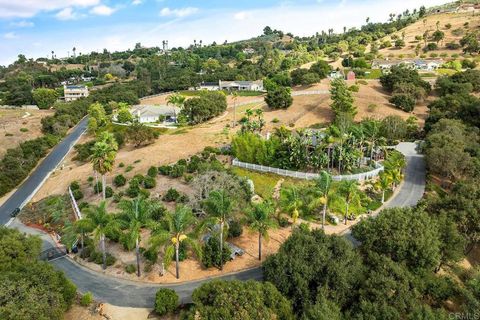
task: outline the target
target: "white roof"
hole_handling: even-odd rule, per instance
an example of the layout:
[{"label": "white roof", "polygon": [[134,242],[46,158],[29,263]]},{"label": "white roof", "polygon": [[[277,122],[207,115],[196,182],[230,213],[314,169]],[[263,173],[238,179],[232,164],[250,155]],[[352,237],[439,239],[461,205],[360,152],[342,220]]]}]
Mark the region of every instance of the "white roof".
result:
[{"label": "white roof", "polygon": [[147,117],[157,117],[161,115],[170,116],[181,113],[180,112],[180,108],[172,106],[162,105],[137,105],[132,107],[130,111],[134,116]]}]

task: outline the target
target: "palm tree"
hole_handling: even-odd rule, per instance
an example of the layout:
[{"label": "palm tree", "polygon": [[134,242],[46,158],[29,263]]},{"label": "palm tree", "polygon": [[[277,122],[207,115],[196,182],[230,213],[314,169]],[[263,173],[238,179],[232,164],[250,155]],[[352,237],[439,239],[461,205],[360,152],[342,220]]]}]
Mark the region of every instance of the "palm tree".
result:
[{"label": "palm tree", "polygon": [[382,205],[385,201],[385,193],[388,189],[392,183],[392,177],[386,172],[382,172],[381,174],[380,172],[379,178],[376,184],[375,183],[376,188],[382,191],[382,200],[381,198]]},{"label": "palm tree", "polygon": [[181,243],[185,243],[194,249],[197,255],[197,257],[201,259],[201,251],[197,241],[197,232],[193,232],[187,233],[196,225],[196,220],[190,208],[183,206],[177,206],[174,212],[167,212],[164,219],[160,224],[161,226],[155,228],[149,241],[151,248],[156,250],[162,245],[167,244],[164,256],[164,263],[167,267],[175,256],[176,266],[176,278],[179,279],[179,249]]},{"label": "palm tree", "polygon": [[228,229],[228,221],[232,214],[233,210],[233,201],[225,190],[215,190],[210,193],[208,198],[204,201],[204,207],[208,215],[212,216],[207,223],[214,226],[219,225],[220,229],[219,237],[220,243],[220,270],[224,269],[223,268],[223,237],[224,229]]},{"label": "palm tree", "polygon": [[236,91],[234,91],[230,94],[232,94],[232,98],[234,103],[233,122],[233,127],[236,127],[236,109],[238,96],[238,92]]},{"label": "palm tree", "polygon": [[177,93],[170,95],[167,100],[167,105],[173,105],[174,107],[174,113],[175,121],[177,121],[177,116],[175,107],[180,109],[180,111],[183,107],[186,100],[185,96],[182,95],[178,93]]},{"label": "palm tree", "polygon": [[125,234],[127,247],[130,251],[135,246],[137,269],[137,276],[140,277],[140,248],[139,244],[141,239],[141,229],[148,224],[151,214],[152,208],[149,201],[142,197],[139,197],[133,200],[124,200],[119,203],[119,208],[123,211],[119,218],[123,226],[127,227],[128,232]]},{"label": "palm tree", "polygon": [[78,240],[80,238],[81,249],[80,254],[84,248],[84,239],[86,234],[93,231],[93,227],[87,219],[81,219],[72,223],[70,222],[66,223],[63,229],[63,235],[61,239],[62,243],[64,244],[71,250],[72,248]]},{"label": "palm tree", "polygon": [[345,203],[345,216],[344,220],[345,226],[347,223],[347,219],[348,217],[350,204],[354,201],[358,200],[359,196],[359,192],[358,185],[357,181],[353,180],[342,180],[339,186],[338,192],[340,196],[344,199]]},{"label": "palm tree", "polygon": [[112,134],[108,132],[102,132],[97,141],[92,148],[91,162],[92,162],[94,170],[102,175],[102,192],[103,200],[107,199],[106,198],[106,174],[114,169],[113,168],[115,159],[118,148],[117,142]]},{"label": "palm tree", "polygon": [[282,208],[292,216],[293,223],[292,228],[296,223],[296,222],[299,217],[299,209],[303,204],[300,194],[297,187],[293,186],[292,187],[286,188],[281,190],[280,205]]},{"label": "palm tree", "polygon": [[262,256],[262,238],[269,239],[268,230],[277,226],[272,216],[275,210],[272,204],[268,201],[262,201],[264,202],[254,205],[253,208],[247,213],[247,217],[249,224],[250,229],[258,232],[258,245],[259,253],[258,258],[261,262]]},{"label": "palm tree", "polygon": [[98,206],[90,206],[85,209],[86,216],[85,217],[85,225],[90,226],[93,233],[95,241],[100,242],[102,253],[103,266],[104,271],[106,268],[106,257],[105,238],[105,234],[109,231],[113,230],[117,230],[119,225],[117,220],[115,220],[113,216],[108,213],[106,209],[106,202],[102,201]]},{"label": "palm tree", "polygon": [[320,195],[320,202],[323,206],[322,215],[322,228],[324,231],[325,227],[325,224],[326,214],[328,203],[329,194],[331,187],[332,183],[332,179],[331,175],[327,172],[323,170],[320,174],[320,176],[316,181],[316,189],[319,191]]}]

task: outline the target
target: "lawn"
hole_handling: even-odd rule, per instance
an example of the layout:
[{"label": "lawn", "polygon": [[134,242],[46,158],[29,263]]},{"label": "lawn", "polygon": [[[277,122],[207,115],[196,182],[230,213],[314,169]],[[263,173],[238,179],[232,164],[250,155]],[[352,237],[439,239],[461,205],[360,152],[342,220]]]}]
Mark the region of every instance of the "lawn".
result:
[{"label": "lawn", "polygon": [[443,68],[439,69],[438,68],[437,72],[439,75],[443,75],[450,76],[457,73],[457,71],[452,69],[448,69]]},{"label": "lawn", "polygon": [[252,171],[237,167],[233,167],[232,170],[235,174],[241,177],[245,177],[253,181],[255,189],[255,193],[264,199],[271,198],[274,192],[274,188],[277,183],[281,178],[280,176],[272,174],[262,173]]}]

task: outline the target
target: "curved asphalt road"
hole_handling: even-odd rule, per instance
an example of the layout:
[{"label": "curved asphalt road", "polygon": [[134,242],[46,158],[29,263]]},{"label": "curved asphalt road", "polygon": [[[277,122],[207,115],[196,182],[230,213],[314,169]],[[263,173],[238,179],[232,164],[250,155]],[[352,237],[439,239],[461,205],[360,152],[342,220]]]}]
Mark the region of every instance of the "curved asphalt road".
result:
[{"label": "curved asphalt road", "polygon": [[[91,291],[97,300],[104,301],[117,306],[138,307],[152,308],[156,291],[161,287],[174,289],[178,293],[182,303],[190,302],[192,291],[203,283],[211,280],[211,278],[185,283],[162,285],[157,285],[119,279],[92,271],[78,264],[69,258],[63,257],[50,262],[57,268],[63,271],[77,286],[80,292]],[[0,209],[0,221],[3,225],[10,219],[9,215],[11,211],[17,207],[21,207],[28,202],[50,173],[63,159],[73,145],[84,131],[86,127],[86,119],[84,119],[47,157],[33,173],[8,200]],[[396,196],[390,200],[386,207],[400,207],[413,206],[422,198],[425,186],[425,168],[423,157],[417,153],[415,143],[402,143],[396,148],[407,156],[407,167],[405,171],[405,180]],[[260,268],[255,268],[237,273],[218,277],[227,280],[233,279],[244,280],[252,279],[261,280],[263,276]],[[17,228],[26,233],[39,234],[43,241],[43,249],[52,248],[54,244],[49,236],[37,230],[26,227],[18,221],[14,221],[11,226]],[[344,235],[355,243],[356,241],[349,232]]]},{"label": "curved asphalt road", "polygon": [[62,161],[70,150],[87,128],[87,118],[83,118],[72,131],[72,132],[61,141],[47,156],[21,185],[17,189],[0,208],[0,224],[7,224],[11,218],[10,215],[16,208],[22,208],[25,204],[29,202],[34,195],[43,184],[44,181],[48,178],[51,173]]}]

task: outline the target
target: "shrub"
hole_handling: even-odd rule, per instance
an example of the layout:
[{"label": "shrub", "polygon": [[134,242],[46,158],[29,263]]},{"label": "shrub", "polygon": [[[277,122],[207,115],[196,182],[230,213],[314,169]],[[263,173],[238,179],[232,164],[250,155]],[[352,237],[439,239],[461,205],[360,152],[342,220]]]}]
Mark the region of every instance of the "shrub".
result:
[{"label": "shrub", "polygon": [[267,92],[267,96],[265,97],[265,101],[269,107],[269,108],[274,109],[286,109],[292,105],[293,101],[293,99],[291,95],[291,89],[287,87],[276,87],[275,89]]},{"label": "shrub", "polygon": [[122,161],[121,163],[119,163],[118,167],[121,168],[125,167],[125,165]]},{"label": "shrub", "polygon": [[152,176],[147,176],[146,178],[145,176],[143,183],[145,188],[147,189],[151,189],[155,187],[156,186],[156,182],[155,178],[151,177]]},{"label": "shrub", "polygon": [[105,189],[105,197],[107,198],[111,198],[114,194],[113,189],[109,186],[108,185]]},{"label": "shrub", "polygon": [[161,316],[168,315],[166,314],[172,313],[176,310],[179,303],[179,298],[177,294],[174,290],[166,288],[162,288],[157,291],[155,299],[155,304],[154,308],[156,313]]},{"label": "shrub", "polygon": [[162,200],[168,202],[172,202],[177,201],[178,198],[179,200],[180,194],[175,188],[169,188],[167,192],[163,197]]},{"label": "shrub", "polygon": [[228,238],[235,238],[241,236],[243,232],[243,228],[241,223],[237,220],[234,220],[229,223],[228,236]]},{"label": "shrub", "polygon": [[152,166],[148,169],[147,175],[153,178],[155,178],[156,177],[158,173],[158,169],[156,167]]},{"label": "shrub", "polygon": [[352,92],[359,92],[359,88],[360,89],[358,85],[353,85],[349,87],[348,90]]},{"label": "shrub", "polygon": [[375,104],[369,104],[367,108],[368,112],[375,112],[378,108],[379,107]]},{"label": "shrub", "polygon": [[129,182],[129,186],[126,191],[125,194],[131,198],[134,198],[138,196],[140,191],[140,188],[138,180],[134,179],[133,179]]},{"label": "shrub", "polygon": [[75,190],[72,190],[72,192],[74,199],[78,201],[79,200],[81,200],[84,196],[81,190],[77,189],[73,189]]},{"label": "shrub", "polygon": [[289,224],[288,218],[284,217],[280,217],[278,220],[279,226],[282,228],[284,228],[288,226]]},{"label": "shrub", "polygon": [[132,165],[128,165],[125,170],[126,174],[127,173],[133,170],[134,167]]},{"label": "shrub", "polygon": [[117,187],[121,187],[125,185],[127,180],[126,179],[122,174],[116,175],[113,181],[113,184]]},{"label": "shrub", "polygon": [[136,266],[134,264],[130,264],[125,267],[125,272],[129,273],[127,274],[132,274],[136,272],[137,270]]},{"label": "shrub", "polygon": [[177,178],[183,176],[186,170],[186,166],[176,164],[172,166],[171,165],[171,170],[169,174],[169,176],[173,178]]},{"label": "shrub", "polygon": [[157,262],[158,258],[158,253],[154,250],[150,249],[143,251],[143,257],[144,255],[145,259],[154,264],[155,263]]},{"label": "shrub", "polygon": [[189,199],[188,195],[184,194],[182,194],[177,200],[178,203],[184,203],[184,204],[188,203],[190,199]]},{"label": "shrub", "polygon": [[113,196],[113,200],[115,203],[119,203],[122,199],[124,194],[122,193],[124,192],[118,192],[120,193],[115,193]]},{"label": "shrub", "polygon": [[[219,268],[221,266],[220,257],[220,242],[218,238],[214,236],[211,236],[204,245],[203,250],[202,262],[206,268],[210,268],[210,267],[214,266]],[[224,242],[222,255],[223,257],[223,264],[230,260],[231,252],[230,248]]]},{"label": "shrub", "polygon": [[102,191],[103,185],[101,181],[98,181],[94,186],[94,193],[97,194],[101,193]]},{"label": "shrub", "polygon": [[165,165],[163,166],[158,167],[158,173],[165,176],[169,176],[172,169],[171,166]]},{"label": "shrub", "polygon": [[74,182],[73,180],[70,184],[70,188],[72,191],[77,190],[78,190],[80,189],[80,185],[78,181],[76,179]]},{"label": "shrub", "polygon": [[88,307],[93,301],[93,294],[91,292],[87,292],[82,296],[80,300],[80,304],[81,306]]}]

